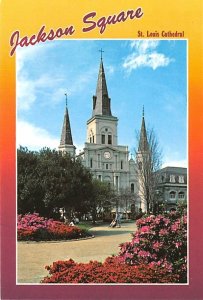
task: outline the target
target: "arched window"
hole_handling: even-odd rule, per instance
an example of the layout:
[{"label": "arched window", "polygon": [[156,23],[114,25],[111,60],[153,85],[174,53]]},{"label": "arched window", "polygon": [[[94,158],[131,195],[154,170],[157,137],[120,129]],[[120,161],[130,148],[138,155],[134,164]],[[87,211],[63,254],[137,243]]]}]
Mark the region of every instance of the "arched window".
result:
[{"label": "arched window", "polygon": [[91,129],[89,133],[89,141],[90,143],[94,143],[95,141],[93,130]]},{"label": "arched window", "polygon": [[106,182],[110,188],[111,184],[111,177],[109,176],[105,176],[104,178],[104,182]]},{"label": "arched window", "polygon": [[94,167],[93,166],[93,160],[94,159],[90,158],[90,168]]},{"label": "arched window", "polygon": [[104,144],[105,144],[105,135],[103,133],[101,136],[101,143]]},{"label": "arched window", "polygon": [[170,175],[170,181],[171,183],[175,183],[175,175]]},{"label": "arched window", "polygon": [[110,134],[108,134],[108,144],[112,144],[112,135]]},{"label": "arched window", "polygon": [[183,192],[179,192],[178,195],[178,199],[184,200],[185,198],[185,193]]},{"label": "arched window", "polygon": [[98,154],[98,168],[102,167],[101,166],[101,156],[102,155]]},{"label": "arched window", "polygon": [[181,175],[179,177],[179,183],[184,183],[184,177],[185,176]]},{"label": "arched window", "polygon": [[170,199],[175,199],[176,197],[176,192],[174,191],[172,191],[168,194],[170,195]]},{"label": "arched window", "polygon": [[131,183],[131,193],[134,193],[134,183]]}]

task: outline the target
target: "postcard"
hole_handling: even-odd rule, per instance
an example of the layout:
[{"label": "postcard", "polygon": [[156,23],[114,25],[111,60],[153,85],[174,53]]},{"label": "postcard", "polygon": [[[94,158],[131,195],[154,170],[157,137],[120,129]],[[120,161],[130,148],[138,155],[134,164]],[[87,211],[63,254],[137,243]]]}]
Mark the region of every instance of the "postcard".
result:
[{"label": "postcard", "polygon": [[201,121],[202,50],[201,3],[197,0],[193,4],[183,2],[163,4],[158,0],[152,3],[127,1],[114,4],[103,1],[92,2],[88,0],[71,2],[61,1],[22,1],[0,2],[1,21],[1,118],[1,299],[201,299],[203,295],[201,284],[202,241],[201,228],[201,167],[201,148],[202,144]]}]

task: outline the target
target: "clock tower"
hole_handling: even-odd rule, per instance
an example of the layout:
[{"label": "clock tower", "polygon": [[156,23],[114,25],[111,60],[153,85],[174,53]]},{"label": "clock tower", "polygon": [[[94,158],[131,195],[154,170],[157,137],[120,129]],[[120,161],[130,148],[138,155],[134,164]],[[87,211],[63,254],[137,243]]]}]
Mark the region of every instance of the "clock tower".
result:
[{"label": "clock tower", "polygon": [[132,159],[129,161],[129,152],[127,146],[118,145],[117,128],[118,118],[112,115],[111,108],[111,101],[108,92],[104,67],[102,57],[101,58],[95,96],[93,96],[93,101],[92,116],[87,122],[87,133],[84,151],[79,154],[84,165],[84,166],[88,167],[92,173],[94,177],[101,181],[107,182],[112,187],[119,192],[120,190],[129,189],[135,193],[136,182],[135,163]]},{"label": "clock tower", "polygon": [[115,146],[117,145],[117,125],[118,119],[111,114],[111,100],[108,95],[108,93],[105,75],[103,63],[102,59],[101,59],[98,77],[97,84],[96,93],[93,97],[93,105],[92,116],[87,122],[87,143],[91,143],[95,144]]}]

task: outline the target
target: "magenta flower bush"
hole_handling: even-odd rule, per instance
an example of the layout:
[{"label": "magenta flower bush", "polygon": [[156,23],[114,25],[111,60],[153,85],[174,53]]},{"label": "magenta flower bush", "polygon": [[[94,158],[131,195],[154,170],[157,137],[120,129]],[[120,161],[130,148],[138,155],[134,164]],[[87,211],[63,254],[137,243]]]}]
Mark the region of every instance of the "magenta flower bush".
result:
[{"label": "magenta flower bush", "polygon": [[166,215],[150,216],[144,217],[136,221],[137,229],[131,241],[120,245],[121,249],[119,255],[111,257],[107,257],[106,261],[103,263],[96,261],[91,261],[88,263],[77,263],[70,259],[66,261],[54,261],[52,266],[46,266],[50,276],[46,276],[41,282],[46,283],[187,283],[187,218],[185,213],[178,211]]},{"label": "magenta flower bush", "polygon": [[96,261],[91,261],[88,263],[78,263],[70,259],[66,261],[58,261],[54,262],[52,266],[45,266],[49,273],[49,276],[43,277],[45,278],[40,282],[44,283],[174,283],[178,281],[179,276],[173,274],[164,268],[156,266],[150,266],[145,264],[141,264],[137,266],[132,265],[132,266],[122,263],[115,257],[108,257],[103,263]]},{"label": "magenta flower bush", "polygon": [[58,221],[54,221],[53,219],[48,219],[40,217],[38,213],[33,213],[35,214],[18,215],[17,226],[17,236],[19,241],[28,241],[53,240],[57,240],[76,239],[85,237],[91,235],[85,230],[83,230],[75,226],[68,226],[63,223]]},{"label": "magenta flower bush", "polygon": [[119,255],[120,261],[132,266],[135,265],[146,264],[151,267],[159,267],[164,268],[168,271],[179,276],[179,282],[186,282],[187,278],[187,217],[185,214],[181,215],[180,212],[173,212],[167,215],[161,215],[155,216],[153,215],[141,218],[136,222],[138,229],[134,235],[132,241],[122,244]]}]

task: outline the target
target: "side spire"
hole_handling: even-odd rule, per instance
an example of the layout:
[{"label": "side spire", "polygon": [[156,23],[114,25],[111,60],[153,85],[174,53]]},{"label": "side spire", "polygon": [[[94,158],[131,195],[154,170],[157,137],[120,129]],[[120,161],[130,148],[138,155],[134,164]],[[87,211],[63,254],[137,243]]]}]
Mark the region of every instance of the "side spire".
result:
[{"label": "side spire", "polygon": [[62,130],[60,144],[60,146],[71,145],[73,145],[73,141],[72,138],[70,122],[69,117],[67,103],[67,93],[65,93],[66,103],[64,118]]},{"label": "side spire", "polygon": [[103,49],[99,50],[101,53],[101,59],[100,64],[98,77],[96,91],[96,96],[93,96],[93,116],[96,115],[104,115],[111,116],[110,98],[108,97],[108,93],[106,81],[102,55]]},{"label": "side spire", "polygon": [[144,111],[144,107],[143,105],[142,117],[142,121],[140,135],[139,144],[138,151],[143,152],[145,152],[149,150],[149,146],[147,138],[147,133],[145,124]]}]

